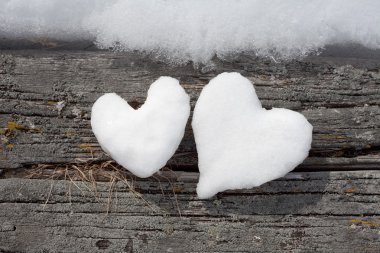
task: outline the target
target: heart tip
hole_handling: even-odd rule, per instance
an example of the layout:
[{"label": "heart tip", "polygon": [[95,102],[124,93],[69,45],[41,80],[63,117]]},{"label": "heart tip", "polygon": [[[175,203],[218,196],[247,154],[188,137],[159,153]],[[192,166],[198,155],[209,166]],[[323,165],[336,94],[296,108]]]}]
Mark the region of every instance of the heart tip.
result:
[{"label": "heart tip", "polygon": [[200,181],[197,186],[196,192],[199,199],[208,199],[214,196],[217,192],[215,192],[209,184],[205,184]]}]

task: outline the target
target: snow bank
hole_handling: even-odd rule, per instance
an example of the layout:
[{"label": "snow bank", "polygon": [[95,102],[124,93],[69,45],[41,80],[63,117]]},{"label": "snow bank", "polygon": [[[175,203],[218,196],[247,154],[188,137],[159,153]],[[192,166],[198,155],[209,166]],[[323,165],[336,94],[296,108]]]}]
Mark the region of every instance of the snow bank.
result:
[{"label": "snow bank", "polygon": [[149,177],[162,168],[175,152],[179,145],[183,137],[187,120],[190,113],[190,108],[189,97],[176,79],[168,77],[161,77],[151,85],[145,104],[140,108],[136,110],[131,107],[126,101],[114,93],[105,94],[96,101],[92,108],[91,121],[92,129],[103,150],[107,152],[115,161],[139,177]]},{"label": "snow bank", "polygon": [[251,82],[237,73],[223,73],[212,79],[208,85],[203,89],[195,107],[192,124],[198,153],[200,176],[197,191],[199,198],[209,198],[219,192],[230,189],[241,189],[254,187],[283,176],[297,166],[307,157],[311,146],[312,136],[312,127],[302,114],[290,110],[277,108],[267,110],[262,107]]},{"label": "snow bank", "polygon": [[41,36],[62,39],[93,39],[100,48],[112,48],[129,51],[136,50],[160,55],[173,62],[183,63],[191,60],[198,63],[207,63],[215,55],[222,57],[241,52],[252,51],[264,57],[275,57],[288,59],[300,57],[319,50],[329,44],[356,43],[375,49],[380,48],[380,1],[366,0],[359,1],[355,0],[267,0],[241,0],[237,1],[223,0],[138,0],[64,0],[0,0],[0,35],[10,37],[30,37]]}]

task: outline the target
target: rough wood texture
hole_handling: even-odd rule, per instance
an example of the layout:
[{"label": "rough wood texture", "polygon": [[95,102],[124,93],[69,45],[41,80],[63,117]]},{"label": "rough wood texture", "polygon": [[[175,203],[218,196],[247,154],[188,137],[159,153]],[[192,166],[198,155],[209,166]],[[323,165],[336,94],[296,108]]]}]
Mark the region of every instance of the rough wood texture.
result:
[{"label": "rough wood texture", "polygon": [[[0,119],[1,133],[0,168],[18,168],[38,163],[70,163],[79,158],[86,159],[93,156],[101,160],[108,159],[100,149],[91,131],[89,122],[91,106],[96,99],[105,92],[117,92],[135,106],[139,106],[144,102],[149,85],[159,76],[166,75],[177,77],[190,95],[193,107],[203,86],[218,73],[226,71],[238,71],[255,82],[258,95],[266,108],[283,107],[299,111],[305,115],[314,126],[313,145],[309,158],[300,166],[298,170],[323,170],[378,169],[380,160],[380,57],[369,59],[326,57],[310,57],[303,60],[275,64],[268,60],[259,60],[249,56],[241,56],[237,59],[228,61],[215,61],[215,66],[196,69],[191,65],[175,67],[133,54],[118,53],[99,51],[86,51],[4,50],[0,50]],[[197,156],[190,124],[188,124],[185,137],[178,151],[168,164],[175,168],[196,170]]]},{"label": "rough wood texture", "polygon": [[[200,202],[194,191],[197,175],[190,173],[179,173],[161,176],[160,180],[134,181],[134,187],[138,194],[131,192],[125,184],[119,183],[114,187],[113,204],[108,215],[106,213],[110,185],[106,183],[97,183],[97,198],[94,197],[93,186],[82,182],[71,183],[67,181],[12,179],[0,179],[0,252],[253,252],[380,252],[380,191],[378,186],[380,175],[376,170],[364,172],[331,172],[291,173],[285,178],[268,183],[261,187],[250,190],[236,192],[230,191],[210,200]],[[176,199],[172,193],[176,191]]]},{"label": "rough wood texture", "polygon": [[[193,107],[203,87],[216,74],[226,71],[238,71],[255,82],[257,92],[265,107],[283,107],[301,111],[314,126],[313,145],[310,156],[298,169],[312,172],[291,173],[286,177],[250,190],[225,192],[210,200],[204,201],[197,199],[195,192],[197,173],[181,172],[162,172],[146,180],[129,179],[133,185],[97,183],[95,194],[93,185],[81,182],[38,180],[29,180],[16,178],[0,179],[0,252],[273,252],[380,252],[380,164],[380,52],[352,48],[327,50],[323,57],[310,57],[285,63],[276,63],[243,55],[234,60],[215,61],[215,65],[194,69],[192,65],[175,67],[135,54],[116,53],[94,50],[91,42],[63,43],[43,40],[33,42],[16,40],[12,41],[0,39],[0,173],[6,168],[8,177],[18,168],[26,168],[37,163],[69,163],[94,157],[100,161],[109,159],[100,149],[90,129],[90,110],[94,101],[105,92],[118,92],[136,108],[144,102],[149,85],[162,74],[177,77],[190,95]],[[176,170],[197,170],[197,158],[193,136],[189,123],[184,140],[169,165]],[[355,171],[315,172],[321,170],[361,170]],[[110,212],[106,214],[110,196],[112,200]]]}]

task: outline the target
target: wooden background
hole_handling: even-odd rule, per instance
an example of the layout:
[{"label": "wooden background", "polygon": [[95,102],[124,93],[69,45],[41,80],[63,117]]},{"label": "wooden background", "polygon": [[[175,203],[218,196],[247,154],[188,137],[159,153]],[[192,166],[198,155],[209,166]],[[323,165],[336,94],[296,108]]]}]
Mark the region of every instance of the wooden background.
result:
[{"label": "wooden background", "polygon": [[[42,39],[37,41],[18,41],[0,40],[0,189],[0,252],[275,252],[380,252],[380,107],[380,52],[367,50],[356,46],[330,47],[323,54],[289,62],[276,63],[269,59],[258,59],[249,55],[223,60],[215,59],[213,66],[174,66],[135,53],[119,53],[97,50],[87,42],[53,42]],[[198,200],[195,193],[197,178],[197,155],[193,136],[189,121],[183,141],[168,165],[172,172],[164,172],[146,180],[133,179],[133,190],[121,182],[113,185],[117,197],[107,215],[105,207],[109,200],[109,183],[99,182],[97,186],[98,196],[94,195],[86,183],[60,180],[24,179],[19,175],[39,164],[72,164],[95,160],[99,163],[110,159],[99,147],[90,127],[91,106],[98,97],[107,92],[117,92],[136,108],[144,103],[149,85],[160,76],[167,75],[178,78],[191,97],[192,109],[203,87],[217,73],[238,71],[254,82],[257,93],[265,108],[283,107],[301,112],[314,126],[312,150],[304,163],[286,177],[250,190],[228,191],[208,200]]]}]

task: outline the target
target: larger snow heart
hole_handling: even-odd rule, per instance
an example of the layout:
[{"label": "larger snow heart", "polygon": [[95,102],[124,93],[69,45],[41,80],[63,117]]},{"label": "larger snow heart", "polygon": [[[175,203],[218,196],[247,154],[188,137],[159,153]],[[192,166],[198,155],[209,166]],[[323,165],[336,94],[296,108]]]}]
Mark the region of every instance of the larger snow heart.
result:
[{"label": "larger snow heart", "polygon": [[237,73],[223,73],[214,78],[203,90],[195,106],[192,124],[198,153],[200,176],[197,191],[199,198],[209,198],[219,192],[229,189],[243,189],[258,186],[266,182],[283,176],[302,162],[307,156],[311,146],[312,136],[312,127],[305,117],[299,113],[290,110],[274,108],[268,111],[262,107],[251,82]]},{"label": "larger snow heart", "polygon": [[131,107],[126,101],[114,93],[105,94],[96,101],[92,108],[91,123],[93,131],[102,148],[118,163],[139,177],[149,177],[163,167],[177,149],[184,134],[186,123],[190,113],[189,97],[181,86],[179,85],[178,80],[168,77],[161,77],[151,85],[145,104],[140,108],[136,110]]}]

